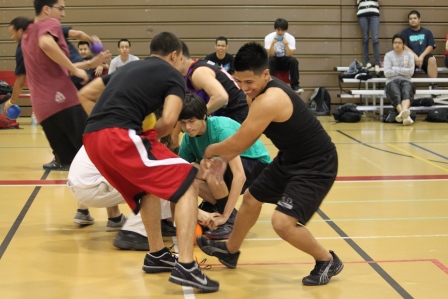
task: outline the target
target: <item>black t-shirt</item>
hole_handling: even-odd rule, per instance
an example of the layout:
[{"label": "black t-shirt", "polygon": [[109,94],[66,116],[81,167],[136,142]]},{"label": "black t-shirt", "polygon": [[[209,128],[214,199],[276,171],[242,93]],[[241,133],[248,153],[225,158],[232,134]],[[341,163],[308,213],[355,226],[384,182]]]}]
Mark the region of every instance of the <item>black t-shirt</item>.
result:
[{"label": "black t-shirt", "polygon": [[234,56],[227,53],[223,59],[219,59],[217,56],[216,52],[214,53],[212,53],[206,56],[204,60],[209,60],[213,62],[219,66],[223,68],[230,74],[234,73],[233,72],[233,68],[232,67]]},{"label": "black t-shirt", "polygon": [[23,55],[21,45],[21,41],[19,41],[17,46],[16,51],[15,57],[16,61],[15,75],[17,76],[26,74],[26,72]]},{"label": "black t-shirt", "polygon": [[93,132],[106,128],[116,127],[141,131],[144,118],[149,114],[154,112],[163,106],[165,99],[168,95],[177,95],[183,100],[185,96],[185,84],[184,79],[180,73],[167,62],[157,57],[151,57],[148,59],[130,62],[112,74],[103,77],[103,82],[107,84],[105,88],[93,109],[91,114],[86,123],[85,133]]},{"label": "black t-shirt", "polygon": [[241,90],[233,79],[233,77],[222,68],[209,61],[203,60],[197,60],[191,65],[186,77],[187,91],[197,94],[200,97],[208,104],[209,97],[204,90],[195,90],[191,82],[190,78],[195,70],[199,67],[207,67],[211,69],[215,72],[216,78],[224,88],[228,94],[229,98],[228,103],[226,107],[221,108],[214,113],[214,115],[223,115],[219,112],[229,112],[234,111],[242,107],[247,106],[247,102],[245,93]]},{"label": "black t-shirt", "polygon": [[287,85],[283,82],[277,79],[270,81],[262,92],[263,93],[269,88],[276,87],[280,88],[287,93],[291,100],[293,105],[293,112],[290,118],[284,122],[271,122],[265,130],[264,133],[273,143],[279,151],[278,155],[282,162],[287,163],[296,163],[302,161],[320,157],[327,155],[335,151],[335,147],[330,137],[316,118],[310,111],[302,99]]}]

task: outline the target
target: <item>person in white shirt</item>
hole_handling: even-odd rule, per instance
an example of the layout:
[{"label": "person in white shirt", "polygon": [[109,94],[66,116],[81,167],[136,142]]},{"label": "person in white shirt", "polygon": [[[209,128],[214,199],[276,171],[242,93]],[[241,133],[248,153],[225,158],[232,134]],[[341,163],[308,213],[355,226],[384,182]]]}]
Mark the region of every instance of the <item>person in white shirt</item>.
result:
[{"label": "person in white shirt", "polygon": [[385,88],[386,96],[399,114],[396,116],[395,120],[401,123],[405,126],[412,125],[413,121],[410,116],[410,112],[409,108],[413,99],[415,92],[415,88],[411,81],[411,78],[414,72],[415,66],[414,54],[404,49],[406,38],[403,34],[395,34],[392,39],[393,46],[393,50],[387,53],[386,53],[384,61],[384,74],[387,79]]},{"label": "person in white shirt", "polygon": [[269,34],[265,38],[265,49],[267,50],[269,58],[269,66],[270,74],[274,77],[277,70],[288,70],[290,75],[290,84],[292,89],[298,93],[304,92],[300,86],[299,81],[299,63],[297,59],[293,57],[294,50],[296,49],[296,43],[295,38],[291,34],[287,33],[288,27],[288,22],[282,18],[277,18],[274,23],[274,27],[275,31]]},{"label": "person in white shirt", "polygon": [[131,46],[131,42],[127,39],[120,39],[118,42],[118,50],[120,54],[120,55],[114,58],[111,62],[109,68],[108,74],[115,72],[118,68],[123,66],[128,63],[134,61],[138,60],[140,59],[136,56],[130,54]]}]

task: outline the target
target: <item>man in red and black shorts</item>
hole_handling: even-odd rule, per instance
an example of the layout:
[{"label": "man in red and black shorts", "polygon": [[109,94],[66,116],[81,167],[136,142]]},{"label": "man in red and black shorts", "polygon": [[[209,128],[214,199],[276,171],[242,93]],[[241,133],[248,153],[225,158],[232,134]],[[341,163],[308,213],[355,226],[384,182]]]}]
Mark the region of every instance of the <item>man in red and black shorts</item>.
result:
[{"label": "man in red and black shorts", "polygon": [[[98,79],[90,84],[106,84],[97,102],[91,104],[94,108],[83,106],[88,113],[91,108],[91,113],[87,121],[83,142],[89,157],[107,181],[120,192],[134,213],[140,212],[147,232],[151,251],[145,255],[143,269],[148,273],[171,272],[170,281],[177,284],[194,287],[207,292],[213,292],[219,290],[219,283],[206,277],[193,259],[193,242],[197,218],[197,203],[198,187],[194,182],[197,172],[196,168],[173,153],[157,140],[171,132],[178,119],[182,107],[185,94],[185,82],[178,69],[182,59],[182,43],[173,33],[163,32],[153,38],[150,45],[150,57],[144,60],[131,62],[109,76],[107,82]],[[177,225],[179,256],[175,257],[164,245],[160,225],[160,197],[176,204],[175,220]],[[163,106],[163,116],[158,120],[153,130],[142,131],[142,123],[146,115],[156,111]]]}]

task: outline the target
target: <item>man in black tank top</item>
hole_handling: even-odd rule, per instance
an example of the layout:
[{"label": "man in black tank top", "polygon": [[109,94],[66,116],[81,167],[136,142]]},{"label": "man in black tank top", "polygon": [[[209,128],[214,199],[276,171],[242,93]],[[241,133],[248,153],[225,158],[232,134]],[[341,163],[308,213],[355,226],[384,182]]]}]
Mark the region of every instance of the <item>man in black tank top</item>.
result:
[{"label": "man in black tank top", "polygon": [[197,239],[197,244],[206,254],[218,257],[223,264],[230,268],[236,267],[241,245],[250,229],[257,221],[263,203],[277,204],[272,220],[273,228],[280,237],[298,249],[311,255],[316,261],[316,265],[309,275],[302,279],[303,285],[326,285],[332,277],[340,273],[343,268],[343,264],[333,251],[327,251],[312,235],[305,225],[316,211],[333,184],[337,174],[338,162],[336,149],[328,135],[297,94],[284,83],[270,77],[267,51],[258,43],[247,43],[239,50],[234,59],[234,79],[246,94],[250,109],[248,116],[236,133],[223,141],[209,146],[205,150],[204,157],[209,159],[209,165],[202,166],[213,173],[216,168],[213,163],[220,160],[211,157],[219,156],[227,160],[244,151],[264,133],[279,150],[278,154],[246,191],[231,236],[226,243],[215,242],[200,235]]}]

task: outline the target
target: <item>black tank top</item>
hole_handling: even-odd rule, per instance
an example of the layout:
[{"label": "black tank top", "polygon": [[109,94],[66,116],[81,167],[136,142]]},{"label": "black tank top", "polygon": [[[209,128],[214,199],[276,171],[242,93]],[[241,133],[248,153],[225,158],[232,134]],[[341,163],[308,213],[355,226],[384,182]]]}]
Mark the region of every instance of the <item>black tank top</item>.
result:
[{"label": "black tank top", "polygon": [[199,67],[207,67],[211,69],[215,72],[216,78],[224,88],[228,94],[229,98],[228,103],[225,107],[219,109],[214,115],[221,115],[220,111],[221,112],[229,112],[234,111],[242,107],[247,106],[247,102],[245,93],[241,90],[233,79],[233,77],[229,74],[222,68],[214,64],[213,62],[204,60],[197,60],[191,65],[186,77],[187,92],[193,92],[202,98],[207,104],[209,99],[208,95],[202,90],[195,90],[191,82],[190,78],[195,70]]},{"label": "black tank top", "polygon": [[280,80],[274,78],[267,85],[262,93],[263,93],[269,88],[277,87],[287,93],[293,105],[293,111],[291,116],[286,122],[271,122],[265,130],[264,133],[273,143],[279,150],[279,155],[284,163],[294,163],[306,160],[311,160],[315,158],[327,155],[335,151],[335,147],[329,136],[315,116],[309,110],[303,101],[290,87]]}]

